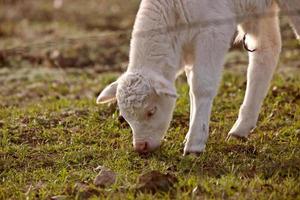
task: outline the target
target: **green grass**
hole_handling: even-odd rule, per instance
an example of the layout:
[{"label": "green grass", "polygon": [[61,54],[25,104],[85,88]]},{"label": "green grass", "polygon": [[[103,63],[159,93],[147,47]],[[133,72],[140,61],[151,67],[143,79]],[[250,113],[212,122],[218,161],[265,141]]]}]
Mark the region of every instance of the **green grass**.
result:
[{"label": "green grass", "polygon": [[[142,157],[133,151],[131,143],[131,132],[127,124],[120,124],[117,119],[118,113],[114,106],[96,106],[95,99],[97,92],[106,84],[116,78],[117,74],[97,74],[92,71],[70,70],[65,71],[44,69],[34,71],[22,68],[11,71],[18,78],[12,79],[8,76],[2,76],[0,117],[1,121],[0,152],[0,199],[45,199],[57,195],[66,195],[71,199],[85,196],[74,189],[76,182],[85,182],[92,185],[93,179],[97,173],[94,169],[100,165],[110,168],[118,174],[117,182],[111,187],[104,189],[98,189],[96,194],[108,199],[113,198],[145,199],[164,198],[190,199],[192,196],[200,198],[215,199],[300,199],[300,179],[299,175],[300,165],[300,106],[299,102],[300,80],[299,74],[276,74],[269,93],[262,110],[258,126],[247,142],[236,141],[224,142],[225,137],[237,116],[238,109],[243,97],[246,78],[239,73],[226,71],[219,93],[214,103],[209,139],[206,152],[198,157],[190,156],[182,157],[183,140],[188,128],[188,88],[183,78],[178,81],[179,98],[173,120],[165,141],[160,149],[147,157]],[[135,191],[138,175],[153,170],[174,174],[179,180],[174,189],[168,193],[145,194]],[[198,190],[192,192],[197,186]]]},{"label": "green grass", "polygon": [[[48,199],[54,196],[61,195],[68,199],[104,198],[109,199],[208,199],[300,199],[300,101],[299,42],[294,40],[292,33],[285,20],[282,21],[283,49],[277,72],[272,82],[271,88],[262,108],[258,126],[247,142],[235,140],[224,142],[227,134],[237,117],[239,107],[243,99],[246,81],[245,68],[247,61],[246,53],[237,48],[227,55],[224,76],[218,95],[215,100],[210,125],[210,134],[206,152],[199,156],[182,156],[183,142],[189,122],[188,88],[184,78],[180,78],[177,83],[179,97],[171,126],[161,148],[149,156],[142,157],[133,151],[131,131],[127,125],[118,122],[118,112],[115,105],[95,105],[95,99],[100,90],[107,84],[114,80],[127,65],[130,35],[99,37],[104,32],[111,32],[131,29],[139,1],[103,0],[89,0],[87,4],[81,0],[65,0],[66,4],[57,11],[52,6],[52,0],[37,1],[33,0],[0,1],[0,195],[0,199]],[[141,193],[136,190],[136,185],[141,174],[154,170],[175,175],[178,180],[174,189],[167,193],[158,192],[154,194]],[[92,183],[98,172],[94,169],[100,165],[110,168],[117,173],[117,182],[112,186],[104,189],[96,188]],[[6,54],[5,49],[29,44],[25,51]],[[88,184],[88,190],[83,191],[76,189],[78,183]],[[70,42],[67,38],[80,38]],[[47,42],[39,46],[31,44]]]}]

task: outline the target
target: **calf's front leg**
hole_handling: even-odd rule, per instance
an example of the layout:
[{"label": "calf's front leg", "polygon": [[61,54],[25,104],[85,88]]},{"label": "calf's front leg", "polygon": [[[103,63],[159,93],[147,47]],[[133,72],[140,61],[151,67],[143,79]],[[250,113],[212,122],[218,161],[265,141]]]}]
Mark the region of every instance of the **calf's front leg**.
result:
[{"label": "calf's front leg", "polygon": [[224,56],[228,49],[229,48],[231,39],[234,33],[234,26],[224,26],[214,32],[201,33],[197,39],[195,50],[195,55],[194,66],[186,69],[186,73],[190,90],[190,121],[189,130],[186,136],[184,152],[184,155],[191,153],[196,153],[203,152],[205,149],[209,131],[209,125],[212,103],[217,91],[222,72]]}]

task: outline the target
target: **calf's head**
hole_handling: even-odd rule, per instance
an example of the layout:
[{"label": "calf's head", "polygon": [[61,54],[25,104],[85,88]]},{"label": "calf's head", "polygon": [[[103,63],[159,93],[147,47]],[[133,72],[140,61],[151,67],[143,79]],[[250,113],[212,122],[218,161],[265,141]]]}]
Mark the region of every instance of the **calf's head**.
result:
[{"label": "calf's head", "polygon": [[147,153],[159,147],[162,139],[169,126],[177,97],[175,86],[164,78],[159,76],[144,75],[140,73],[127,72],[121,76],[118,80],[112,83],[105,88],[97,98],[97,103],[107,103],[116,99],[120,110],[120,113],[129,124],[133,133],[133,145],[136,151],[140,153]]}]

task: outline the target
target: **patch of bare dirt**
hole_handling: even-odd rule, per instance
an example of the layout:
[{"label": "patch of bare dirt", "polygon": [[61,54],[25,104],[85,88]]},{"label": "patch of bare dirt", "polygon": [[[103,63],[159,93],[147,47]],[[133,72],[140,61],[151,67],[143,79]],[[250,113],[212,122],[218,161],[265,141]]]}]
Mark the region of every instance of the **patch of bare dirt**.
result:
[{"label": "patch of bare dirt", "polygon": [[143,192],[148,192],[155,193],[160,191],[167,192],[172,189],[177,182],[178,182],[177,178],[173,175],[168,173],[167,174],[163,174],[157,171],[151,171],[151,172],[141,175],[138,180],[138,185],[137,190]]}]

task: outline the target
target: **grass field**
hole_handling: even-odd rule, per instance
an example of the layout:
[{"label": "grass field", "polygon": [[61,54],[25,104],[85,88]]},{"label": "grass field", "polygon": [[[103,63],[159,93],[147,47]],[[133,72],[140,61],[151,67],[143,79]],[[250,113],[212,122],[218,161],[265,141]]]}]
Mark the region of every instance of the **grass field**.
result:
[{"label": "grass field", "polygon": [[[107,84],[115,80],[126,67],[130,34],[102,38],[93,36],[104,33],[110,33],[131,28],[139,1],[117,1],[91,0],[87,3],[79,0],[66,0],[66,4],[58,10],[53,9],[52,1],[16,0],[14,1],[2,1],[0,5],[0,199],[68,199],[250,199],[300,199],[300,49],[284,19],[282,25],[284,46],[278,69],[261,112],[258,126],[247,141],[232,140],[225,143],[226,136],[237,116],[238,110],[243,98],[246,82],[245,73],[247,60],[246,53],[236,47],[227,56],[223,80],[217,97],[214,102],[209,139],[206,152],[199,156],[182,156],[183,141],[188,128],[189,113],[188,88],[184,77],[180,77],[177,82],[179,97],[171,126],[161,148],[151,155],[141,156],[133,151],[131,141],[131,131],[127,124],[118,121],[118,111],[114,105],[95,105],[95,99],[100,90]],[[137,189],[138,176],[153,170],[174,175],[178,180],[168,192],[145,193]],[[117,175],[117,183],[105,188],[96,188],[93,183],[98,166],[104,166],[113,170]],[[30,44],[24,51],[7,53],[5,49]],[[79,38],[66,43],[65,38]],[[37,46],[39,42],[50,44]],[[85,187],[78,187],[79,183]]]}]

